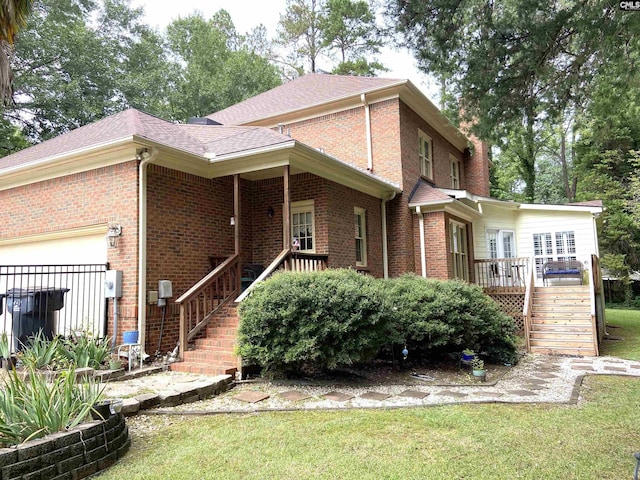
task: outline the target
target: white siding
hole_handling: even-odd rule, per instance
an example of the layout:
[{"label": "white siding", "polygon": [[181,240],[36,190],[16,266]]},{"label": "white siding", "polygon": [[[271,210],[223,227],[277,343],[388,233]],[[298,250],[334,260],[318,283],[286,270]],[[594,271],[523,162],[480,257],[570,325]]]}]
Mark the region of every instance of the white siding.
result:
[{"label": "white siding", "polygon": [[[483,217],[479,220],[474,221],[473,226],[474,255],[476,259],[486,259],[490,258],[487,246],[487,238],[486,229],[510,230],[515,231],[517,227],[516,210],[501,208],[497,208],[493,206],[483,205]],[[516,255],[521,257],[518,243],[518,238],[516,234]]]}]

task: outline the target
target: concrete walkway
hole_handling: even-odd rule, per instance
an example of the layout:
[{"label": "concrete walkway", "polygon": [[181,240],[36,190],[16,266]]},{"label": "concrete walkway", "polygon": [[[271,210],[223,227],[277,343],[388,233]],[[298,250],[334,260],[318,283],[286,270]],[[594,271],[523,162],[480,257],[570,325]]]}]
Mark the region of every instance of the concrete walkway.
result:
[{"label": "concrete walkway", "polygon": [[189,414],[204,414],[282,410],[363,408],[391,408],[459,403],[482,403],[493,402],[516,403],[574,403],[578,401],[582,379],[585,374],[608,374],[640,376],[640,362],[623,360],[611,357],[563,357],[529,354],[520,363],[497,378],[488,377],[485,383],[477,383],[470,378],[470,383],[451,385],[435,385],[426,380],[417,385],[376,385],[370,386],[287,384],[264,382],[234,382],[230,376],[210,376],[162,371],[148,375],[108,383],[105,392],[108,398],[124,398],[123,412],[129,416],[143,411],[147,414]]}]

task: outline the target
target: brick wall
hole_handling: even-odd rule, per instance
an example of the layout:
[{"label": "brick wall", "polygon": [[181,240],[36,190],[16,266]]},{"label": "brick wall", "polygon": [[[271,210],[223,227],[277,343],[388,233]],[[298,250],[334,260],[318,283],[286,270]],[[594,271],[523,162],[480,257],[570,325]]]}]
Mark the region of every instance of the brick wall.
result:
[{"label": "brick wall", "polygon": [[[147,290],[158,290],[158,280],[164,279],[171,280],[173,289],[173,301],[181,295],[209,272],[210,268],[209,256],[228,257],[234,253],[234,227],[230,225],[230,219],[233,215],[233,177],[209,179],[150,164],[147,176],[148,189],[147,198]],[[166,308],[162,343],[160,351],[164,353],[174,348],[179,337],[179,308],[172,300]],[[147,323],[146,350],[154,353],[158,345],[162,310],[156,306],[147,305]]]}]

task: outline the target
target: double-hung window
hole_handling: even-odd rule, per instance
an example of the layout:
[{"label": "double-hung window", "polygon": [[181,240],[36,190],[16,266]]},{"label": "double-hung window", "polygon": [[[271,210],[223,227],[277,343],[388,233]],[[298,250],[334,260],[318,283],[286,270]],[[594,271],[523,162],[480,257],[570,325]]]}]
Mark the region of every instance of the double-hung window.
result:
[{"label": "double-hung window", "polygon": [[291,235],[293,244],[298,246],[298,251],[310,253],[315,253],[315,234],[314,211],[314,200],[306,201],[291,203]]},{"label": "double-hung window", "polygon": [[450,173],[451,189],[460,189],[460,161],[456,158],[450,154]]},{"label": "double-hung window", "polygon": [[419,129],[419,152],[420,172],[422,176],[428,179],[433,179],[433,144],[431,138]]},{"label": "double-hung window", "polygon": [[450,231],[450,252],[452,261],[454,278],[468,281],[469,277],[467,242],[467,230],[465,224],[451,220],[449,225]]},{"label": "double-hung window", "polygon": [[361,266],[363,267],[367,265],[367,250],[366,227],[366,219],[365,210],[358,207],[354,207],[355,237],[356,266]]}]

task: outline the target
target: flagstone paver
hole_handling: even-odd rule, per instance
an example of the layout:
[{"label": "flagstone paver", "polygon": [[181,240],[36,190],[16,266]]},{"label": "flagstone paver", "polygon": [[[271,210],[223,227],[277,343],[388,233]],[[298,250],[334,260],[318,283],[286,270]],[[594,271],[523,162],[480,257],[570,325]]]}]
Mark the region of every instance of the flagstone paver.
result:
[{"label": "flagstone paver", "polygon": [[387,399],[391,397],[391,395],[389,394],[372,391],[373,392],[368,392],[359,396],[359,398],[369,400],[382,401]]},{"label": "flagstone paver", "polygon": [[430,394],[429,392],[425,392],[409,389],[408,389],[398,394],[398,396],[419,399],[423,399],[429,395]]},{"label": "flagstone paver", "polygon": [[263,392],[255,391],[245,391],[233,397],[236,400],[241,401],[247,403],[256,403],[267,399],[271,396]]},{"label": "flagstone paver", "polygon": [[307,394],[300,392],[296,390],[289,390],[291,391],[282,392],[278,395],[281,397],[287,400],[294,402],[296,402],[304,400],[311,398],[311,396]]},{"label": "flagstone paver", "polygon": [[541,372],[533,375],[535,377],[543,379],[547,379],[558,378],[558,375],[550,373],[545,372]]},{"label": "flagstone paver", "polygon": [[460,398],[465,397],[468,395],[467,393],[454,391],[445,390],[440,392],[441,395],[450,396],[456,398]]},{"label": "flagstone paver", "polygon": [[525,383],[539,386],[548,385],[548,381],[541,379],[534,378],[530,378],[525,381]]},{"label": "flagstone paver", "polygon": [[334,391],[332,391],[322,396],[327,400],[328,400],[340,402],[345,402],[354,398],[354,396],[340,392]]},{"label": "flagstone paver", "polygon": [[618,367],[605,365],[603,368],[607,371],[622,372],[626,372],[627,370],[626,368],[622,367]]},{"label": "flagstone paver", "polygon": [[523,396],[534,396],[537,394],[533,392],[528,390],[508,390],[506,393],[514,395]]},{"label": "flagstone paver", "polygon": [[488,391],[480,391],[476,392],[473,392],[473,395],[484,397],[490,397],[494,398],[495,397],[499,397],[503,396],[503,393],[492,392]]},{"label": "flagstone paver", "polygon": [[575,365],[571,365],[571,369],[574,370],[580,370],[591,371],[595,371],[592,365],[586,365],[582,364],[578,365],[579,364],[573,364]]},{"label": "flagstone paver", "polygon": [[633,369],[640,369],[640,365],[630,365],[630,368]]}]

